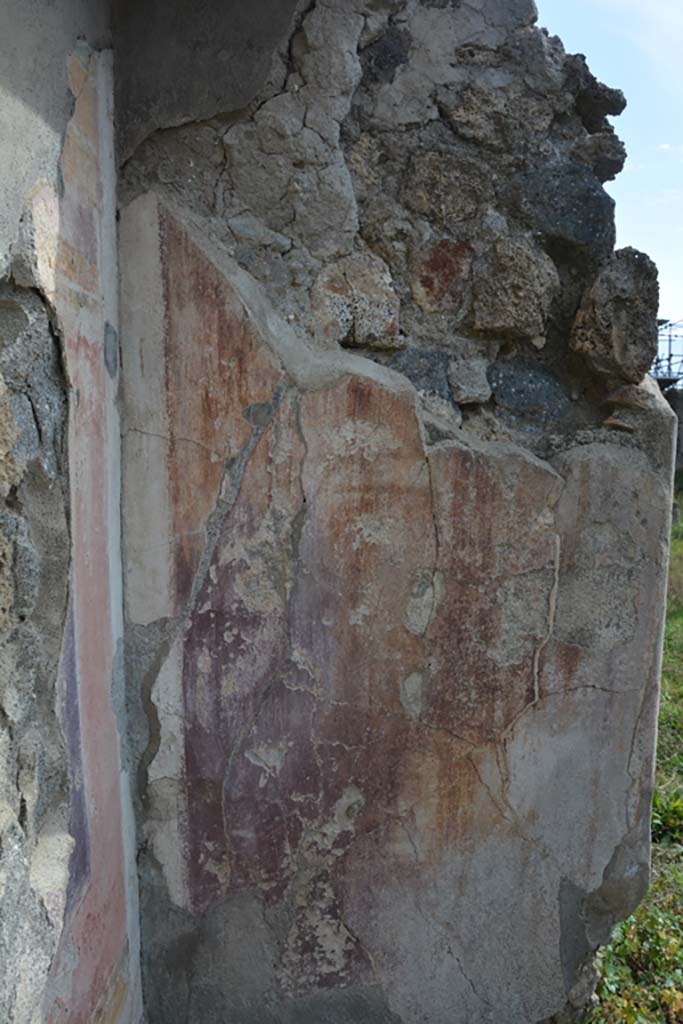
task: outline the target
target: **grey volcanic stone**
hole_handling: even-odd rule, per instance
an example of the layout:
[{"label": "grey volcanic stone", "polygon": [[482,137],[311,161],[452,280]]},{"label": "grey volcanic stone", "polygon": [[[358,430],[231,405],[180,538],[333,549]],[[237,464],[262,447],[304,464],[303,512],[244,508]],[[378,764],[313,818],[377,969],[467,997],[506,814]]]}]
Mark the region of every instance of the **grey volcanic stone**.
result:
[{"label": "grey volcanic stone", "polygon": [[572,152],[573,157],[591,168],[596,177],[602,182],[614,179],[623,168],[627,156],[625,146],[611,127],[594,135],[588,135],[577,143]]},{"label": "grey volcanic stone", "polygon": [[527,338],[541,348],[545,342],[546,322],[554,298],[559,288],[559,278],[553,262],[541,249],[532,247],[526,240],[501,239],[497,241],[476,271],[474,289],[475,329],[489,336]]},{"label": "grey volcanic stone", "polygon": [[527,224],[547,239],[586,248],[597,256],[604,256],[613,249],[616,236],[614,222],[614,200],[607,194],[591,169],[579,163],[550,163],[523,176],[514,183],[510,191],[512,201]]},{"label": "grey volcanic stone", "polygon": [[658,335],[657,316],[659,294],[657,268],[646,255],[632,248],[618,251],[601,270],[593,284],[586,293],[572,329],[571,348],[581,354],[596,373],[633,383],[639,383],[648,371],[657,352]]},{"label": "grey volcanic stone", "polygon": [[556,376],[543,366],[520,359],[497,362],[489,371],[488,376],[496,404],[514,416],[540,421],[545,424],[553,420],[560,420],[571,411],[572,405],[566,385]]},{"label": "grey volcanic stone", "polygon": [[620,115],[626,107],[627,101],[622,91],[608,86],[595,79],[589,70],[584,55],[571,55],[566,62],[567,84],[571,90],[575,92],[577,109],[587,130],[592,133],[604,130],[607,115]]},{"label": "grey volcanic stone", "polygon": [[454,400],[461,405],[467,405],[487,402],[491,396],[491,387],[488,379],[487,372],[497,352],[498,344],[474,343],[459,339],[458,349],[448,364],[448,380]]},{"label": "grey volcanic stone", "polygon": [[413,383],[418,391],[439,396],[447,401],[451,401],[451,392],[448,379],[449,356],[447,352],[438,350],[422,350],[414,348],[408,348],[394,357],[389,364],[392,368],[401,372]]}]

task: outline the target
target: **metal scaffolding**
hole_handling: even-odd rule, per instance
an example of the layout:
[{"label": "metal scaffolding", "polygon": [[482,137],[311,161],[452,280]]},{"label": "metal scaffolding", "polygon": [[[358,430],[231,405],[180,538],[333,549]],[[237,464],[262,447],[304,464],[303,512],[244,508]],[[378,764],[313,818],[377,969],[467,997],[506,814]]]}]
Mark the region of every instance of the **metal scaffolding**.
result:
[{"label": "metal scaffolding", "polygon": [[658,355],[653,364],[651,372],[662,390],[675,386],[683,377],[683,319],[675,321],[665,320],[659,320],[659,348]]}]

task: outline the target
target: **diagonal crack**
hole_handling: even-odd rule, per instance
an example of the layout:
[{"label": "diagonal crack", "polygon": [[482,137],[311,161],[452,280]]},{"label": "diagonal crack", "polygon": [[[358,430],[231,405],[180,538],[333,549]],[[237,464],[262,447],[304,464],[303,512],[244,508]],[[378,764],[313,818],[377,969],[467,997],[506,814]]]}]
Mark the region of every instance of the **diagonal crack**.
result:
[{"label": "diagonal crack", "polygon": [[184,611],[181,616],[183,626],[189,621],[195,609],[199,594],[205,582],[223,526],[233,509],[239,495],[248,463],[263,436],[269,429],[290,386],[282,379],[278,384],[269,403],[268,415],[262,423],[255,425],[248,440],[235,460],[226,464],[219,491],[219,498],[213,511],[206,521],[207,542],[194,575],[191,591]]},{"label": "diagonal crack", "polygon": [[147,745],[140,758],[137,777],[139,797],[143,801],[148,785],[149,767],[159,751],[161,728],[159,714],[153,698],[154,685],[160,670],[172,646],[190,621],[195,610],[199,596],[206,580],[224,524],[235,506],[250,458],[272,423],[289,388],[286,382],[281,380],[273,393],[269,406],[268,415],[263,422],[254,426],[248,440],[235,460],[226,463],[220,486],[216,505],[206,522],[205,529],[207,540],[194,575],[191,591],[184,609],[169,623],[152,663],[142,682],[142,699],[144,711],[148,721],[149,737]]}]

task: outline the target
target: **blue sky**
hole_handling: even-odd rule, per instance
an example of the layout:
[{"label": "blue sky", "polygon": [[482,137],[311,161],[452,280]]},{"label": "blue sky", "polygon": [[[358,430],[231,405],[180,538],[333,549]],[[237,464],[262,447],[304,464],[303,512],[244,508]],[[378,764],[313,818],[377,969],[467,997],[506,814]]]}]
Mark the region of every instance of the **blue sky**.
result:
[{"label": "blue sky", "polygon": [[624,114],[613,120],[617,131],[626,144],[629,156],[625,169],[617,179],[606,186],[617,202],[618,247],[631,245],[648,253],[658,263],[660,274],[660,316],[675,320],[683,318],[683,60],[680,53],[680,42],[683,37],[683,0],[537,0],[540,25],[562,38],[567,51],[584,53],[594,74],[609,85],[623,89],[629,104]]}]

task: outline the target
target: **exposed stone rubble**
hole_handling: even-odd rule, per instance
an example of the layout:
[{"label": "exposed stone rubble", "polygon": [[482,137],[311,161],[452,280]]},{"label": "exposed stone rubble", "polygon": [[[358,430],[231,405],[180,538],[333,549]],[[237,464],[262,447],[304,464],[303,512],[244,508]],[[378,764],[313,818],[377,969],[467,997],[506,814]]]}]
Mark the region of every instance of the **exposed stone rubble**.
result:
[{"label": "exposed stone rubble", "polygon": [[43,303],[37,293],[7,285],[0,286],[0,442],[2,457],[0,488],[0,716],[0,955],[0,1017],[7,1021],[33,1021],[37,1016],[64,919],[69,859],[74,844],[69,830],[70,782],[65,736],[66,695],[58,689],[58,666],[67,613],[69,557],[68,510],[68,472],[65,447],[66,391],[59,348]]},{"label": "exposed stone rubble", "polygon": [[652,261],[645,255],[633,249],[623,249],[616,253],[601,269],[596,279],[585,295],[576,317],[572,331],[571,348],[584,356],[595,373],[634,384],[640,383],[657,353],[658,334],[656,320],[653,315],[658,299],[657,270]]},{"label": "exposed stone rubble", "polygon": [[[566,1024],[579,1018],[595,990],[595,951],[644,895],[649,875],[649,827],[671,499],[673,416],[647,373],[656,346],[657,272],[644,253],[615,249],[613,202],[602,186],[621,170],[626,153],[610,121],[626,101],[537,25],[534,0],[255,0],[226,12],[218,3],[114,0],[110,36],[108,3],[51,35],[49,87],[61,93],[35,97],[42,157],[10,188],[1,216],[0,389],[0,1018],[19,1024],[521,1024]],[[116,69],[118,168],[112,132]]]},{"label": "exposed stone rubble", "polygon": [[[539,357],[540,366],[565,360],[567,333],[585,291],[591,289],[614,244],[613,202],[601,187],[606,153],[616,174],[623,148],[606,117],[624,109],[623,95],[594,81],[582,58],[565,56],[560,43],[533,27],[533,3],[503,9],[494,3],[455,11],[451,5],[386,2],[366,10],[362,3],[303,8],[273,65],[266,92],[254,101],[250,114],[225,129],[217,119],[152,135],[124,166],[123,196],[131,198],[152,186],[194,211],[239,263],[265,285],[275,307],[318,348],[341,345],[379,351],[411,346],[457,350],[477,337],[497,346],[530,341],[535,348],[553,350]],[[631,294],[646,313],[629,343],[642,351],[640,380],[649,366],[655,294],[643,275]],[[573,420],[596,423],[595,414],[578,401]],[[573,366],[578,394],[587,390],[580,367]]]}]

